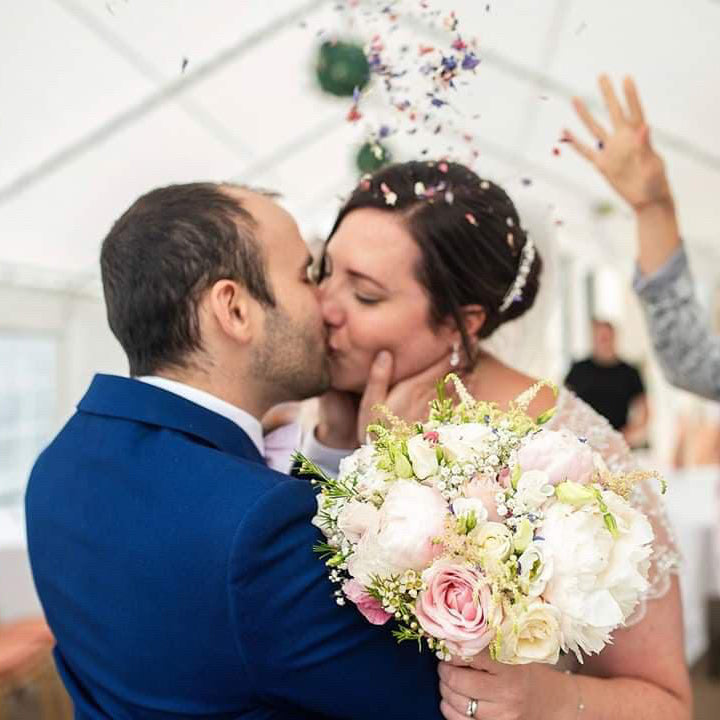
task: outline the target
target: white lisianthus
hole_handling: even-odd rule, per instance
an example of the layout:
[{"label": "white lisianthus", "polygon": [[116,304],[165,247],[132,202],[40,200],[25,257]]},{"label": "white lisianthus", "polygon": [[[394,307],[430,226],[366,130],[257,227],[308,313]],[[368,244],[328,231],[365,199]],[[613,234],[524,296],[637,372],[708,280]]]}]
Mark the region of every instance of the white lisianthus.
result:
[{"label": "white lisianthus", "polygon": [[498,570],[499,566],[507,560],[513,549],[513,535],[510,529],[504,524],[495,522],[485,522],[474,530],[470,534],[481,553],[482,561],[485,570],[492,573]]},{"label": "white lisianthus", "polygon": [[454,500],[452,504],[452,508],[453,512],[458,519],[468,515],[472,512],[475,516],[476,523],[476,527],[485,522],[488,518],[488,512],[482,500],[478,498],[466,498],[462,497]]},{"label": "white lisianthus", "polygon": [[398,480],[391,485],[376,519],[376,524],[368,529],[357,544],[355,552],[348,560],[348,572],[365,587],[370,584],[374,575],[385,577],[402,573],[409,569],[421,571],[430,564],[437,553],[439,547],[432,541],[442,535],[448,511],[447,503],[436,489],[421,484],[413,480]]},{"label": "white lisianthus", "polygon": [[417,434],[408,440],[407,445],[408,453],[413,470],[416,477],[421,480],[425,480],[433,475],[437,472],[439,467],[436,450],[421,434]]},{"label": "white lisianthus", "polygon": [[531,542],[518,559],[520,586],[529,597],[538,597],[543,593],[553,573],[553,562],[551,557],[546,557],[546,553],[542,542]]},{"label": "white lisianthus", "polygon": [[555,491],[553,486],[549,480],[549,476],[544,471],[538,470],[531,470],[523,473],[518,481],[516,490],[515,499],[521,503],[529,510],[535,510],[540,508],[549,498],[553,496]]},{"label": "white lisianthus", "polygon": [[518,553],[523,553],[533,539],[534,535],[534,529],[532,523],[524,516],[517,525],[514,532],[513,539],[514,550]]},{"label": "white lisianthus", "polygon": [[577,508],[590,504],[596,503],[597,499],[596,493],[592,487],[568,481],[556,485],[556,495],[559,501]]},{"label": "white lisianthus", "polygon": [[511,615],[501,628],[501,641],[498,660],[510,664],[546,663],[555,664],[559,660],[560,642],[560,614],[556,607],[537,599],[528,604],[525,608],[519,609]]},{"label": "white lisianthus", "polygon": [[379,510],[371,503],[352,500],[344,505],[337,518],[337,524],[338,528],[351,543],[357,543],[370,528],[376,527],[378,519]]},{"label": "white lisianthus", "polygon": [[491,428],[481,423],[468,423],[459,425],[442,425],[437,428],[439,443],[449,460],[453,462],[463,462],[472,460],[480,454],[488,441],[494,437]]},{"label": "white lisianthus", "polygon": [[615,540],[607,528],[598,504],[588,504],[576,509],[564,503],[553,504],[546,512],[541,534],[545,539],[544,551],[553,561],[553,573],[542,596],[561,611],[562,649],[573,651],[582,663],[581,652],[598,653],[610,639],[610,633],[624,622],[647,586],[648,559],[651,551],[652,532],[646,518],[631,508],[622,498],[606,490],[602,497],[617,520],[619,536]]}]

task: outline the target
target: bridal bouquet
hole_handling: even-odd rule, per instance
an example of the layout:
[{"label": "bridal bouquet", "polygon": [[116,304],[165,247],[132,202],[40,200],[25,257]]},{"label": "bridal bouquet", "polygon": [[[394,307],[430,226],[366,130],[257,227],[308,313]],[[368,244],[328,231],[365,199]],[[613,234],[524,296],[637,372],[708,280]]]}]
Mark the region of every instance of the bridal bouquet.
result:
[{"label": "bridal bouquet", "polygon": [[317,524],[327,540],[315,548],[325,559],[338,604],[353,603],[369,622],[380,625],[394,619],[396,639],[426,643],[440,659],[471,658],[488,647],[493,659],[504,663],[557,662],[560,652],[597,653],[611,640],[612,631],[624,625],[646,588],[653,536],[649,520],[627,502],[633,486],[644,473],[612,474],[584,439],[567,431],[542,429],[552,413],[533,421],[525,412],[538,387],[518,398],[507,413],[472,398],[457,378],[451,375],[460,402],[446,398],[441,383],[427,422],[410,427],[395,418],[367,429],[376,438],[342,461],[338,478],[333,480],[301,455],[302,471],[314,475],[319,486]]}]

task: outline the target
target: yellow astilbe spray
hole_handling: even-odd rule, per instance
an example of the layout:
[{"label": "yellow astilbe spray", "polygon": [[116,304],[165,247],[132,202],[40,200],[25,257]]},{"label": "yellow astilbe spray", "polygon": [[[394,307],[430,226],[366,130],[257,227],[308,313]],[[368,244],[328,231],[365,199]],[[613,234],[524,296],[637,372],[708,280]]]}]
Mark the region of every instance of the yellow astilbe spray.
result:
[{"label": "yellow astilbe spray", "polygon": [[[405,439],[411,436],[413,433],[412,429],[408,423],[396,415],[386,406],[382,404],[377,404],[372,407],[373,412],[378,416],[377,424],[388,427],[389,429],[397,439]],[[372,432],[373,425],[368,427],[368,432]]]},{"label": "yellow astilbe spray", "polygon": [[599,482],[605,488],[617,494],[627,501],[629,501],[635,487],[643,481],[658,480],[663,495],[666,491],[667,485],[663,477],[656,471],[649,471],[637,470],[627,473],[602,473],[598,475]]}]

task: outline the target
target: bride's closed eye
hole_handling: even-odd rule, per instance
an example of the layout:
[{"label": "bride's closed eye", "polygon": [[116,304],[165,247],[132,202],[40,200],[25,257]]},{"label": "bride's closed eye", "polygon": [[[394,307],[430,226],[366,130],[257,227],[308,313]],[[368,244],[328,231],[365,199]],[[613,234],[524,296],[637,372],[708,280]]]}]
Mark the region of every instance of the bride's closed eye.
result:
[{"label": "bride's closed eye", "polygon": [[383,299],[367,297],[357,293],[355,293],[355,299],[359,302],[364,305],[375,305],[380,303]]}]

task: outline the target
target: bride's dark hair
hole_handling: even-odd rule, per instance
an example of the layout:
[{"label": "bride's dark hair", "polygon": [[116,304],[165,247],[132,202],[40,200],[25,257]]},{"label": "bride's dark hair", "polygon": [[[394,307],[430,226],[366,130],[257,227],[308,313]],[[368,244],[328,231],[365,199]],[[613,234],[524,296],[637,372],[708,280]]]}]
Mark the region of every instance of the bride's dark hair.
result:
[{"label": "bride's dark hair", "polygon": [[503,301],[518,276],[523,250],[528,240],[513,203],[503,189],[460,164],[448,162],[413,161],[390,166],[362,179],[340,211],[326,244],[330,243],[341,222],[349,213],[362,208],[374,208],[400,215],[421,252],[421,259],[416,269],[418,279],[430,297],[431,323],[436,326],[451,316],[460,330],[468,358],[475,358],[475,345],[465,331],[462,308],[469,305],[481,305],[487,317],[475,339],[488,338],[501,324],[519,317],[531,307],[538,292],[543,259],[536,253],[520,295],[503,311]]}]

